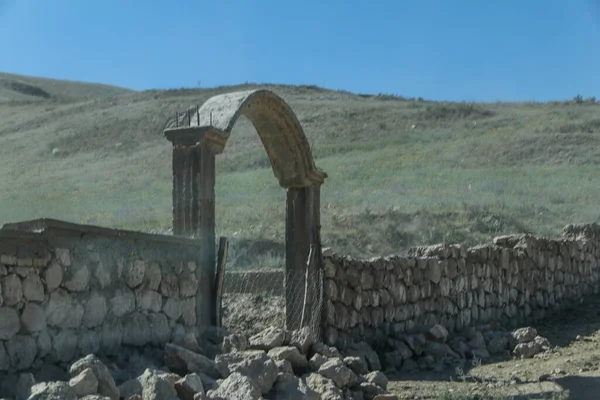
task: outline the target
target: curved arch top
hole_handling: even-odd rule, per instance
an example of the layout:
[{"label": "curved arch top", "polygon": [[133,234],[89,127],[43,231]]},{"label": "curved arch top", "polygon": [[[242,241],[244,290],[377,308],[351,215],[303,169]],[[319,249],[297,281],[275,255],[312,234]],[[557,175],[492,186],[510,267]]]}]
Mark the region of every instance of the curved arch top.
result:
[{"label": "curved arch top", "polygon": [[242,115],[249,119],[255,128],[265,148],[272,165],[273,171],[281,186],[285,188],[298,187],[305,187],[323,183],[327,175],[316,167],[309,144],[301,125],[293,111],[283,99],[271,91],[267,90],[253,90],[223,94],[212,97],[201,106],[196,121],[191,121],[192,125],[217,134],[226,142],[238,118]]}]

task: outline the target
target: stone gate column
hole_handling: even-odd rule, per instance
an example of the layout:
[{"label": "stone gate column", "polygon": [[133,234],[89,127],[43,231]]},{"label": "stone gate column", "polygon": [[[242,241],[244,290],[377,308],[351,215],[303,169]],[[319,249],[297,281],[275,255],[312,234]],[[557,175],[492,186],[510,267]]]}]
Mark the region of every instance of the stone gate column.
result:
[{"label": "stone gate column", "polygon": [[[215,324],[216,315],[214,278],[216,259],[215,222],[215,156],[222,151],[223,147],[219,145],[220,141],[215,139],[206,129],[197,127],[185,127],[165,130],[165,136],[173,145],[172,167],[173,171],[173,188],[172,192],[173,206],[173,234],[198,239],[200,248],[200,264],[196,270],[196,277],[199,282],[199,292],[210,295],[197,296],[196,313],[199,325]],[[203,302],[200,298],[211,299],[209,303]]]},{"label": "stone gate column", "polygon": [[[320,327],[320,318],[321,312],[318,302],[319,298],[321,281],[319,273],[321,248],[320,239],[320,185],[299,188],[291,188],[287,190],[286,213],[286,262],[285,285],[286,307],[286,328],[291,330],[300,328],[305,289],[306,278],[308,275],[308,300],[305,312],[305,325],[314,328]],[[307,262],[312,244],[315,254],[307,275]]]}]

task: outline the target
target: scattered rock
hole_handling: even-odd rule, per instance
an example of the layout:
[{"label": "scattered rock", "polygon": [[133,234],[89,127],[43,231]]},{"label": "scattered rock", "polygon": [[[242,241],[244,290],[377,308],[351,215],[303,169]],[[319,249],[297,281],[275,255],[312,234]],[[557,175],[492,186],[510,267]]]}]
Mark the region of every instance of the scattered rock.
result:
[{"label": "scattered rock", "polygon": [[253,349],[260,350],[268,351],[276,347],[283,346],[286,335],[283,329],[272,327],[270,327],[249,338],[249,348]]},{"label": "scattered rock", "polygon": [[364,397],[365,400],[373,400],[376,396],[381,395],[385,395],[386,391],[381,387],[371,382],[367,381],[360,384],[360,388],[363,393]]},{"label": "scattered rock", "polygon": [[298,348],[290,346],[284,347],[277,347],[270,350],[267,355],[275,361],[285,360],[290,362],[294,371],[299,375],[305,372],[308,367],[308,362],[305,356],[301,354]]},{"label": "scattered rock", "polygon": [[271,389],[277,378],[278,370],[277,366],[274,361],[270,359],[264,351],[258,350],[249,350],[247,351],[218,355],[215,360],[216,367],[222,376],[228,376],[233,373],[237,372],[249,378],[257,388],[259,388],[262,394],[266,394]]},{"label": "scattered rock", "polygon": [[311,359],[309,361],[309,366],[312,371],[317,371],[323,364],[329,360],[328,358],[321,354],[317,353],[315,353]]},{"label": "scattered rock", "polygon": [[344,395],[342,390],[338,387],[336,385],[333,380],[327,378],[317,373],[311,373],[305,378],[307,386],[308,386],[315,391],[320,394],[322,399],[335,400],[344,400]]},{"label": "scattered rock", "polygon": [[315,342],[314,336],[308,327],[306,327],[299,330],[292,331],[290,343],[290,346],[294,346],[298,348],[302,354],[308,354],[311,348]]},{"label": "scattered rock", "polygon": [[207,392],[210,390],[217,389],[218,385],[217,381],[205,374],[201,373],[197,375],[199,375],[202,381],[202,382],[205,392]]},{"label": "scattered rock", "polygon": [[519,344],[530,342],[534,340],[537,335],[537,331],[532,327],[524,327],[526,328],[521,328],[516,330],[512,332],[512,338]]},{"label": "scattered rock", "polygon": [[358,379],[354,372],[344,365],[342,361],[338,358],[334,358],[326,362],[319,368],[318,373],[323,376],[332,380],[339,388],[343,388],[347,386],[350,386],[356,383]]},{"label": "scattered rock", "polygon": [[262,392],[260,388],[249,378],[237,372],[234,372],[221,382],[218,388],[208,391],[207,396],[206,394],[207,399],[216,400],[257,400],[261,398]]},{"label": "scattered rock", "polygon": [[303,381],[299,378],[293,375],[287,374],[280,374],[277,379],[272,389],[269,393],[269,397],[272,399],[281,400],[320,400],[321,398],[320,394],[310,387]]},{"label": "scattered rock", "polygon": [[65,382],[42,382],[32,386],[30,397],[26,400],[77,400],[78,398],[74,390]]},{"label": "scattered rock", "polygon": [[516,345],[513,351],[513,354],[518,357],[525,358],[531,358],[537,354],[548,350],[552,347],[549,342],[546,338],[540,336],[536,336],[533,340],[525,343],[520,343]]},{"label": "scattered rock", "polygon": [[312,349],[313,353],[320,354],[328,358],[341,358],[341,354],[337,348],[326,345],[320,342],[316,342],[318,343],[313,344]]},{"label": "scattered rock", "polygon": [[245,335],[237,334],[232,334],[224,337],[221,345],[221,349],[223,353],[227,353],[237,351],[244,351],[248,349],[249,343],[248,339]]},{"label": "scattered rock", "polygon": [[294,374],[294,371],[290,362],[286,360],[278,360],[280,361],[275,361],[276,364],[279,372],[281,373]]},{"label": "scattered rock", "polygon": [[349,356],[355,356],[364,358],[368,366],[371,371],[381,370],[381,364],[378,356],[376,352],[365,342],[358,342],[360,343],[353,344],[347,349],[346,354]]},{"label": "scattered rock", "polygon": [[365,379],[369,382],[370,382],[384,389],[387,389],[388,383],[388,379],[382,372],[378,371],[374,371],[365,375]]},{"label": "scattered rock", "polygon": [[366,360],[360,357],[350,356],[343,359],[344,364],[349,368],[357,375],[363,375],[369,372],[368,367]]},{"label": "scattered rock", "polygon": [[215,366],[215,362],[203,355],[195,353],[180,346],[170,343],[165,346],[164,355],[166,364],[170,370],[183,375],[190,373],[203,373],[213,378],[217,379],[222,377]]},{"label": "scattered rock", "polygon": [[205,392],[202,380],[199,375],[194,373],[195,374],[189,374],[175,383],[175,389],[178,395],[181,400],[194,400],[197,394],[204,397]]},{"label": "scattered rock", "polygon": [[69,380],[69,385],[74,391],[78,397],[82,397],[91,394],[97,393],[98,387],[98,380],[94,374],[91,368],[87,368]]},{"label": "scattered rock", "polygon": [[75,362],[69,370],[70,377],[74,377],[78,375],[88,368],[92,370],[98,382],[98,394],[108,397],[112,400],[119,400],[120,393],[111,374],[108,369],[95,355],[91,354]]},{"label": "scattered rock", "polygon": [[170,400],[176,398],[177,394],[175,387],[176,381],[180,378],[178,375],[157,370],[147,369],[141,376],[137,378],[142,388],[142,392],[141,395],[144,400]]}]

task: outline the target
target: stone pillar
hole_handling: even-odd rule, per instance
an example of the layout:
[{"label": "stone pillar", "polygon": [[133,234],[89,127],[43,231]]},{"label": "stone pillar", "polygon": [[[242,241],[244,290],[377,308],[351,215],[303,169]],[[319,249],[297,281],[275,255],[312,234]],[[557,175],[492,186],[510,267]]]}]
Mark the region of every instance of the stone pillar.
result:
[{"label": "stone pillar", "polygon": [[320,327],[320,316],[319,297],[322,291],[319,286],[321,282],[320,271],[321,254],[320,239],[320,185],[301,188],[291,188],[287,190],[286,213],[286,264],[285,285],[286,307],[286,329],[300,329],[305,287],[305,282],[307,263],[311,245],[316,253],[313,258],[314,262],[309,267],[308,275],[309,283],[308,302],[305,313],[306,324],[314,328]]},{"label": "stone pillar", "polygon": [[[216,244],[215,231],[215,155],[222,151],[222,147],[215,145],[214,140],[208,140],[205,129],[193,127],[166,130],[165,135],[173,145],[173,157],[172,161],[173,171],[173,235],[195,238],[199,241],[200,251],[199,258],[200,264],[196,271],[196,276],[199,282],[199,291],[204,295],[197,297],[196,311],[198,323],[204,325],[216,323],[215,285]],[[202,303],[201,298],[211,298],[209,304]]]},{"label": "stone pillar", "polygon": [[172,193],[173,203],[173,235],[190,237],[202,240],[213,231],[214,239],[215,213],[215,155],[208,146],[200,144],[188,146],[173,145],[173,189]]}]

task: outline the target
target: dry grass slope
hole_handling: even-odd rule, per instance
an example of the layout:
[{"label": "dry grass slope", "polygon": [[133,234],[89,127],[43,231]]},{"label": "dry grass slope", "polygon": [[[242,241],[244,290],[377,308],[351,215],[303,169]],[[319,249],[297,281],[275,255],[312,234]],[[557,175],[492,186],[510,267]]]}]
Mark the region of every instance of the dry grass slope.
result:
[{"label": "dry grass slope", "polygon": [[[444,241],[474,244],[499,234],[518,231],[553,236],[569,222],[598,222],[597,192],[600,182],[597,167],[600,162],[600,105],[587,101],[547,103],[444,103],[382,95],[362,95],[307,86],[261,85],[249,84],[218,88],[135,92],[115,87],[0,74],[0,223],[45,216],[77,222],[165,232],[170,226],[171,190],[170,145],[162,136],[162,130],[173,121],[175,112],[200,104],[215,94],[258,87],[269,88],[283,97],[297,114],[314,149],[318,165],[330,175],[322,191],[323,235],[325,245],[357,257],[401,252],[411,246]],[[283,249],[284,193],[277,185],[257,135],[248,121],[240,120],[224,154],[218,158],[218,231],[235,239],[237,266],[256,264],[278,266]]]},{"label": "dry grass slope", "polygon": [[12,102],[27,102],[48,100],[59,101],[68,101],[111,97],[131,92],[130,90],[113,86],[79,82],[73,82],[51,79],[23,76],[5,73],[0,73],[0,104]]}]

